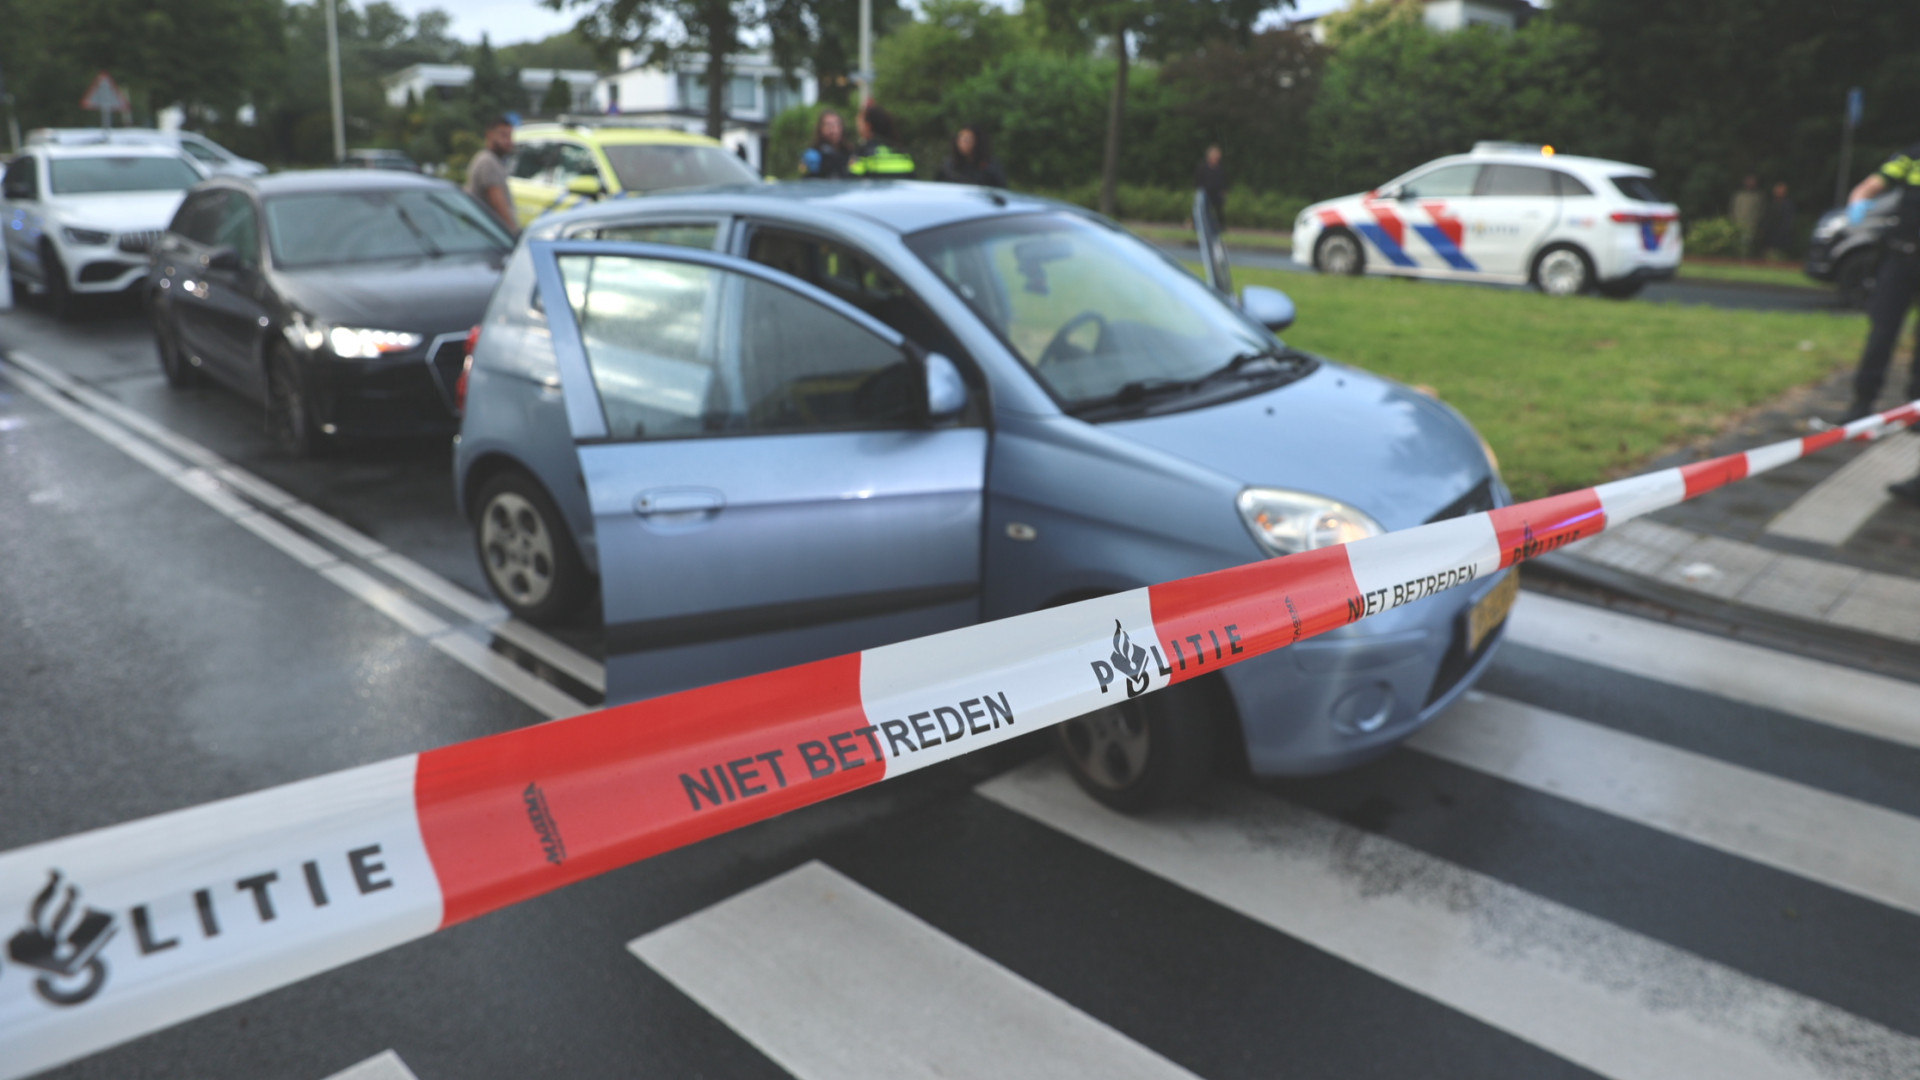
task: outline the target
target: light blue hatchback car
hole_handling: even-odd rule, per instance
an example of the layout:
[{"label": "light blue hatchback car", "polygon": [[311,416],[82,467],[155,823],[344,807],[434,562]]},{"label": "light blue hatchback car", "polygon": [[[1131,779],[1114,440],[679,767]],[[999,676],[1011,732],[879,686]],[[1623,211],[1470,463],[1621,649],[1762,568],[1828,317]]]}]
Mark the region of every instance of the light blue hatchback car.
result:
[{"label": "light blue hatchback car", "polygon": [[[472,350],[456,464],[457,492],[492,588],[518,616],[548,622],[576,617],[598,591],[605,623],[608,701],[640,698],[1491,508],[1508,500],[1484,442],[1454,409],[1397,383],[1288,348],[1273,333],[1293,320],[1292,304],[1274,290],[1248,288],[1236,303],[1102,217],[1048,200],[947,184],[804,182],[611,201],[536,222],[509,262]],[[1256,774],[1312,774],[1358,763],[1405,738],[1471,684],[1491,657],[1513,588],[1505,573],[1060,727],[1059,746],[1084,788],[1113,805],[1135,809],[1185,792],[1235,742]]]}]

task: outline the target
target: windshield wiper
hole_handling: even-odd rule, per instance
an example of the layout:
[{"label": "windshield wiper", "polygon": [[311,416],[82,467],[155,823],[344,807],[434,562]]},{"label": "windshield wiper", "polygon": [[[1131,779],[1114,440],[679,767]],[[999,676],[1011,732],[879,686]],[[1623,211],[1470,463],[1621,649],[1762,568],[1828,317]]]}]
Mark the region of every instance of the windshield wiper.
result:
[{"label": "windshield wiper", "polygon": [[1258,362],[1269,361],[1282,365],[1279,371],[1248,372],[1247,376],[1295,373],[1312,363],[1312,356],[1291,348],[1270,346],[1237,354],[1219,368],[1191,379],[1149,379],[1135,380],[1124,384],[1111,394],[1074,403],[1068,410],[1076,415],[1093,410],[1141,405],[1153,399],[1179,395],[1197,390],[1212,382],[1241,373]]},{"label": "windshield wiper", "polygon": [[1289,347],[1277,347],[1269,346],[1237,354],[1221,367],[1196,378],[1191,385],[1197,386],[1207,382],[1237,374],[1254,364],[1263,361],[1270,361],[1283,364],[1291,368],[1296,368],[1311,361],[1311,356]]},{"label": "windshield wiper", "polygon": [[405,208],[397,204],[393,206],[394,211],[403,224],[413,233],[431,259],[443,257],[444,253],[431,239],[424,230],[419,227]]}]

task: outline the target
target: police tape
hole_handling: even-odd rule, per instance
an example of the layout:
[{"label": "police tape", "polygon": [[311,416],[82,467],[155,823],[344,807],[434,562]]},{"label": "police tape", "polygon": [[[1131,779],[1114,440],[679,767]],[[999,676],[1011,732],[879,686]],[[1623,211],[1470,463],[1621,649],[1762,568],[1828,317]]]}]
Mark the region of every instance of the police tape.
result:
[{"label": "police tape", "polygon": [[286,985],[617,867],[1061,722],[1477,580],[1625,521],[1785,464],[1847,439],[1875,437],[1920,421],[1920,400],[1838,429],[1600,486],[979,625],[500,734],[1,853],[0,910],[25,914],[0,963],[0,1078],[23,1076]]}]

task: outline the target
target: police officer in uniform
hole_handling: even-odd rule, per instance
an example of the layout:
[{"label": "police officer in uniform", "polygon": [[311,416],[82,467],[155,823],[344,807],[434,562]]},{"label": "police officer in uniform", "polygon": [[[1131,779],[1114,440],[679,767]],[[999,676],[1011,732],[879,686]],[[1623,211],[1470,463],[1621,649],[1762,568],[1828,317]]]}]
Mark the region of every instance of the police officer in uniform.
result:
[{"label": "police officer in uniform", "polygon": [[879,105],[869,102],[859,114],[857,123],[861,144],[849,166],[849,172],[853,177],[891,179],[912,178],[916,165],[910,155],[892,147],[898,138],[891,115]]},{"label": "police officer in uniform", "polygon": [[[1900,192],[1895,224],[1889,232],[1870,307],[1871,326],[1855,381],[1855,398],[1843,421],[1850,422],[1874,413],[1907,312],[1920,292],[1920,142],[1892,156],[1878,171],[1861,182],[1850,194],[1847,220],[1857,226],[1866,216],[1869,201],[1892,189]],[[1920,475],[1888,487],[1894,496],[1920,506]],[[1906,400],[1920,399],[1920,352],[1910,364]]]}]

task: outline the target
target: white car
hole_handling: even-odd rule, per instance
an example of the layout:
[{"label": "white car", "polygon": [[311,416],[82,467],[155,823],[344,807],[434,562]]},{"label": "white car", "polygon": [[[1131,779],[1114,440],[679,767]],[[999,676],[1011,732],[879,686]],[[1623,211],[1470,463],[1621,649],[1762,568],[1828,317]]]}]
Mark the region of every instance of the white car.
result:
[{"label": "white car", "polygon": [[0,233],[4,233],[8,270],[13,278],[16,295],[29,291],[42,294],[55,315],[66,315],[76,294],[121,292],[145,281],[151,247],[167,228],[187,189],[205,178],[205,173],[186,156],[162,146],[131,144],[60,145],[44,144],[27,147],[9,164],[0,186]]},{"label": "white car", "polygon": [[118,144],[142,144],[163,146],[191,157],[207,174],[252,177],[266,174],[268,170],[264,164],[238,155],[203,135],[185,130],[165,131],[148,128],[42,128],[27,132],[26,145],[52,144],[75,145],[106,142]]},{"label": "white car", "polygon": [[1298,215],[1293,232],[1293,258],[1325,273],[1373,273],[1534,285],[1549,295],[1564,296],[1592,291],[1623,298],[1634,295],[1648,282],[1672,279],[1682,259],[1678,209],[1660,193],[1648,168],[1613,161],[1557,154],[1549,147],[1481,142],[1470,153],[1431,161],[1373,191],[1315,203]]}]

